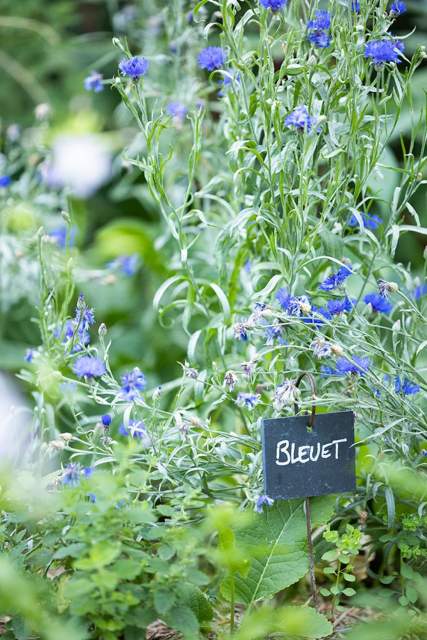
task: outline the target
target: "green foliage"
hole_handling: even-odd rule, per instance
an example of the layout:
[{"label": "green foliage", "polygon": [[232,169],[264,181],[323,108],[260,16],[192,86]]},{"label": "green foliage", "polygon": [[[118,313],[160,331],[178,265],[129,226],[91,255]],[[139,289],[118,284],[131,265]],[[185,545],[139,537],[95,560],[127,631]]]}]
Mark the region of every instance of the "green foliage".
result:
[{"label": "green foliage", "polygon": [[[236,535],[236,545],[239,552],[245,554],[248,566],[243,574],[238,572],[231,578],[235,583],[235,600],[250,607],[259,600],[270,597],[295,583],[308,572],[308,559],[306,545],[306,523],[303,504],[301,500],[278,502],[264,513],[258,515],[248,527],[239,529]],[[326,523],[333,513],[334,500],[328,497],[312,499],[312,519],[314,527]],[[230,594],[230,580],[224,585],[225,593]]]},{"label": "green foliage", "polygon": [[345,530],[341,535],[337,530],[332,530],[328,528],[323,534],[324,539],[328,542],[333,544],[335,548],[328,551],[322,555],[322,559],[331,565],[323,569],[323,573],[334,583],[330,588],[322,587],[319,592],[324,596],[328,596],[333,595],[333,607],[339,602],[340,596],[352,597],[357,593],[353,587],[356,580],[356,578],[353,572],[354,568],[352,562],[355,556],[357,556],[362,545],[362,532],[358,529],[347,523]]},{"label": "green foliage", "polygon": [[246,615],[243,620],[240,629],[236,634],[232,636],[233,640],[260,640],[266,637],[267,634],[272,634],[276,633],[287,634],[292,637],[299,638],[324,638],[331,634],[333,629],[331,623],[323,616],[314,610],[308,607],[281,607],[273,609],[265,606]]},{"label": "green foliage", "polygon": [[[331,46],[319,49],[308,42],[306,25],[320,6],[291,2],[279,13],[263,9],[258,1],[203,0],[191,8],[184,0],[136,2],[135,6],[112,2],[6,3],[1,28],[0,64],[7,75],[1,162],[13,183],[0,189],[0,367],[18,370],[26,345],[33,347],[20,377],[34,415],[23,444],[4,449],[12,461],[1,480],[0,563],[0,607],[9,640],[30,637],[104,640],[140,638],[159,619],[189,640],[200,638],[328,637],[344,614],[348,599],[379,618],[352,631],[353,638],[425,636],[425,534],[426,462],[426,299],[422,291],[425,235],[426,117],[423,87],[425,53],[410,35],[402,62],[375,68],[363,53],[367,41],[391,37],[396,25],[385,0],[362,1],[359,14],[346,3],[331,0]],[[307,606],[306,523],[302,500],[280,501],[254,514],[262,488],[260,420],[294,413],[296,397],[303,413],[314,401],[294,380],[306,370],[317,380],[317,412],[352,408],[356,415],[357,489],[355,494],[312,499],[312,520],[316,559],[325,563],[321,594],[333,603],[324,616]],[[111,177],[85,197],[73,183],[51,184],[57,144],[64,136],[93,136],[112,155]],[[209,75],[196,67],[201,47],[220,44],[227,52],[227,66]],[[149,73],[135,82],[116,71],[118,59],[141,53],[150,59]],[[304,104],[315,122],[311,131],[288,126],[287,116]],[[68,148],[62,159],[82,183],[91,171],[81,150],[74,162]],[[105,91],[99,94],[84,93],[83,78],[94,68],[104,73]],[[318,285],[349,262],[353,273],[331,292]],[[79,374],[80,357],[97,358],[104,375]],[[376,312],[363,298],[374,291],[393,306],[388,313]],[[168,104],[180,100],[188,110],[185,118],[170,117]],[[12,442],[19,429],[10,419],[0,426]],[[28,116],[36,103],[47,101],[53,109],[39,108],[36,120]],[[10,126],[16,117],[32,125],[21,132]],[[329,305],[347,300],[346,310],[328,314]],[[135,267],[127,271],[120,260],[136,257]],[[366,223],[366,215],[382,218],[375,229]],[[293,310],[282,301],[285,294],[281,287],[293,298]],[[367,360],[366,370],[355,369],[359,357]],[[345,357],[348,373],[337,370]]]}]

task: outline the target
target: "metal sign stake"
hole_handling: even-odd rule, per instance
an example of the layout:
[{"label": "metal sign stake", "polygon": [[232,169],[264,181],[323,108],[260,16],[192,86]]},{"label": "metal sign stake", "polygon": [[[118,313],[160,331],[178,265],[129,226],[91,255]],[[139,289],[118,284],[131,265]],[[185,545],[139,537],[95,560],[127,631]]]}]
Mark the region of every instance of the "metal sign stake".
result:
[{"label": "metal sign stake", "polygon": [[[317,610],[319,605],[316,583],[315,572],[315,563],[313,541],[312,536],[311,513],[310,498],[306,497],[304,501],[304,508],[306,519],[307,540],[309,561],[309,574],[312,598],[314,606]],[[313,402],[311,412],[307,425],[311,430],[314,426],[314,421],[316,413],[316,407],[315,403],[316,393],[316,385],[315,380],[312,374],[308,372],[302,372],[295,383],[298,388],[302,380],[306,377],[310,384],[313,396]],[[295,411],[296,415],[299,411],[299,407],[297,402],[294,403]]]}]

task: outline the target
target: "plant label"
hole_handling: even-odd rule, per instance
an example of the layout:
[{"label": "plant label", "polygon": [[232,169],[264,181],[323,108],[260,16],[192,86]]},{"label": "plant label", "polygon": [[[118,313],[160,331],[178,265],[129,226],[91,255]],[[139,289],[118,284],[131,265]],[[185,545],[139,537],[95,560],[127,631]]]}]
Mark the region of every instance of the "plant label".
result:
[{"label": "plant label", "polygon": [[308,415],[274,419],[264,419],[262,427],[265,494],[274,499],[285,499],[306,497],[351,491],[355,488],[354,415],[351,411],[319,414],[315,416],[313,429],[308,429]]}]

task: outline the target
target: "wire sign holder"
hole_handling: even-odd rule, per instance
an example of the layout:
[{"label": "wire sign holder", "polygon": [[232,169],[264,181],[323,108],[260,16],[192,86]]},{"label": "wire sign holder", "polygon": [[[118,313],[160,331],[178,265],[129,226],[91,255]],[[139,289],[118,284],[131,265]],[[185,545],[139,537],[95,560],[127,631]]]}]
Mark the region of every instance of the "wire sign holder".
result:
[{"label": "wire sign holder", "polygon": [[[313,402],[310,414],[306,414],[274,419],[264,419],[262,425],[263,459],[265,494],[276,500],[298,498],[304,498],[304,506],[307,528],[307,539],[309,559],[309,572],[312,596],[314,604],[317,608],[317,595],[312,534],[310,497],[351,491],[355,489],[354,415],[352,411],[316,414],[316,384],[313,375],[308,372],[302,372],[296,382],[297,388],[305,377],[311,386]],[[295,413],[299,414],[299,404],[294,402]]]}]

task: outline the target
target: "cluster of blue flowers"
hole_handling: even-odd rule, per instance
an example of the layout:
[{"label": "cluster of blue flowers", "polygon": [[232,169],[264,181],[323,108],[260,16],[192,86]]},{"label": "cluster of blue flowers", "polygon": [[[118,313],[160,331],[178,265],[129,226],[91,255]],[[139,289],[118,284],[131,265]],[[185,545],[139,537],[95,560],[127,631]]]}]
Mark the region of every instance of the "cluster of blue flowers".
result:
[{"label": "cluster of blue flowers", "polygon": [[[80,294],[77,303],[74,318],[66,321],[64,327],[64,333],[63,342],[73,341],[72,351],[77,352],[81,350],[90,343],[90,336],[89,329],[95,322],[95,317],[93,309],[89,308],[86,303],[83,294]],[[60,337],[62,333],[61,328],[56,328],[53,333],[56,338]]]},{"label": "cluster of blue flowers", "polygon": [[279,303],[281,307],[288,315],[292,316],[299,317],[307,313],[311,310],[311,306],[309,300],[306,296],[293,296],[288,292],[286,288],[280,288],[276,294],[276,298]]},{"label": "cluster of blue flowers", "polygon": [[407,8],[405,3],[401,0],[394,0],[391,5],[390,8],[390,14],[396,16],[400,15],[406,12]]},{"label": "cluster of blue flowers", "polygon": [[168,114],[170,116],[178,121],[183,122],[188,112],[187,106],[179,102],[175,101],[168,104],[166,109]]},{"label": "cluster of blue flowers", "polygon": [[237,398],[236,403],[240,406],[244,407],[250,410],[254,409],[256,405],[260,402],[260,394],[254,394],[242,392],[239,392]]},{"label": "cluster of blue flowers", "polygon": [[[375,214],[371,214],[363,212],[360,215],[362,222],[364,228],[374,231],[382,224],[382,219]],[[353,227],[359,227],[359,221],[353,213],[348,222],[348,226]]]},{"label": "cluster of blue flowers", "polygon": [[130,277],[134,275],[137,271],[139,267],[140,261],[138,254],[133,254],[131,255],[127,255],[119,256],[114,260],[108,263],[108,267],[113,270],[121,271],[125,276]]},{"label": "cluster of blue flowers", "polygon": [[331,41],[329,32],[331,23],[331,18],[329,12],[325,10],[319,10],[315,12],[315,19],[311,20],[307,23],[308,35],[307,34],[308,40],[318,48],[325,48],[329,47]]},{"label": "cluster of blue flowers", "polygon": [[0,188],[4,188],[9,187],[12,181],[11,177],[8,175],[4,175],[0,176]]},{"label": "cluster of blue flowers", "polygon": [[420,390],[420,386],[416,383],[412,382],[407,378],[403,378],[396,376],[394,380],[394,388],[396,393],[404,395],[413,395],[417,394]]},{"label": "cluster of blue flowers", "polygon": [[[82,476],[88,478],[92,476],[94,470],[93,467],[83,467],[83,469],[79,463],[69,463],[65,468],[61,479],[61,483],[71,487],[75,487],[79,485]],[[92,498],[92,502],[95,502],[96,498]]]},{"label": "cluster of blue flowers", "polygon": [[321,371],[323,375],[345,376],[350,374],[355,375],[364,376],[369,369],[371,363],[369,358],[365,357],[353,356],[351,360],[345,357],[341,357],[337,358],[335,368],[327,366],[322,366]]},{"label": "cluster of blue flowers", "polygon": [[120,426],[118,431],[120,435],[127,437],[131,436],[133,438],[142,440],[147,436],[147,432],[145,424],[142,420],[130,420],[128,426],[126,426],[122,423]]},{"label": "cluster of blue flowers", "polygon": [[373,40],[367,43],[365,47],[365,57],[371,60],[375,65],[380,66],[388,62],[400,63],[400,57],[404,50],[404,43],[395,39],[381,39],[379,40]]},{"label": "cluster of blue flowers", "polygon": [[149,68],[149,63],[147,59],[141,56],[135,56],[128,59],[122,60],[119,65],[119,69],[122,74],[136,81],[145,76]]},{"label": "cluster of blue flowers", "polygon": [[140,392],[144,390],[146,386],[146,380],[144,375],[138,367],[134,367],[133,370],[125,374],[121,378],[121,391],[120,395],[124,400],[132,401],[139,397],[140,397]]},{"label": "cluster of blue flowers", "polygon": [[255,511],[258,513],[262,513],[263,511],[264,506],[270,507],[274,504],[274,500],[267,495],[263,494],[265,495],[260,495],[257,499],[255,503]]},{"label": "cluster of blue flowers", "polygon": [[270,325],[266,327],[265,336],[267,346],[270,346],[277,342],[280,344],[284,344],[283,334],[282,333],[282,329],[280,325],[274,324],[276,325]]},{"label": "cluster of blue flowers", "polygon": [[310,132],[316,121],[313,117],[311,117],[306,106],[304,105],[300,105],[293,110],[285,119],[285,125],[290,128],[294,127],[298,130]]},{"label": "cluster of blue flowers", "polygon": [[84,86],[87,91],[92,91],[98,93],[104,90],[103,78],[102,74],[95,71],[92,71],[90,75],[85,78],[84,82]]},{"label": "cluster of blue flowers", "polygon": [[365,295],[364,300],[365,303],[371,306],[371,307],[374,312],[387,314],[391,311],[393,306],[385,296],[380,293],[373,292]]},{"label": "cluster of blue flowers", "polygon": [[427,283],[425,283],[415,287],[413,294],[413,298],[416,300],[420,300],[423,296],[427,295]]},{"label": "cluster of blue flowers", "polygon": [[206,70],[210,72],[220,69],[225,65],[227,58],[225,51],[220,47],[209,46],[203,49],[199,54],[198,59],[198,63],[201,69]]},{"label": "cluster of blue flowers", "polygon": [[79,357],[74,361],[73,366],[73,372],[80,378],[86,378],[90,379],[100,377],[106,373],[106,367],[104,362],[100,358],[93,356],[85,355]]},{"label": "cluster of blue flowers", "polygon": [[353,272],[350,266],[344,265],[339,268],[337,272],[330,275],[319,285],[319,289],[326,291],[331,291],[341,286],[345,281]]},{"label": "cluster of blue flowers", "polygon": [[260,0],[260,3],[264,8],[269,9],[274,12],[276,12],[284,8],[287,4],[287,0]]},{"label": "cluster of blue flowers", "polygon": [[74,246],[76,234],[76,227],[72,226],[69,230],[65,224],[51,230],[48,234],[59,247],[64,250],[68,248],[72,248]]}]

